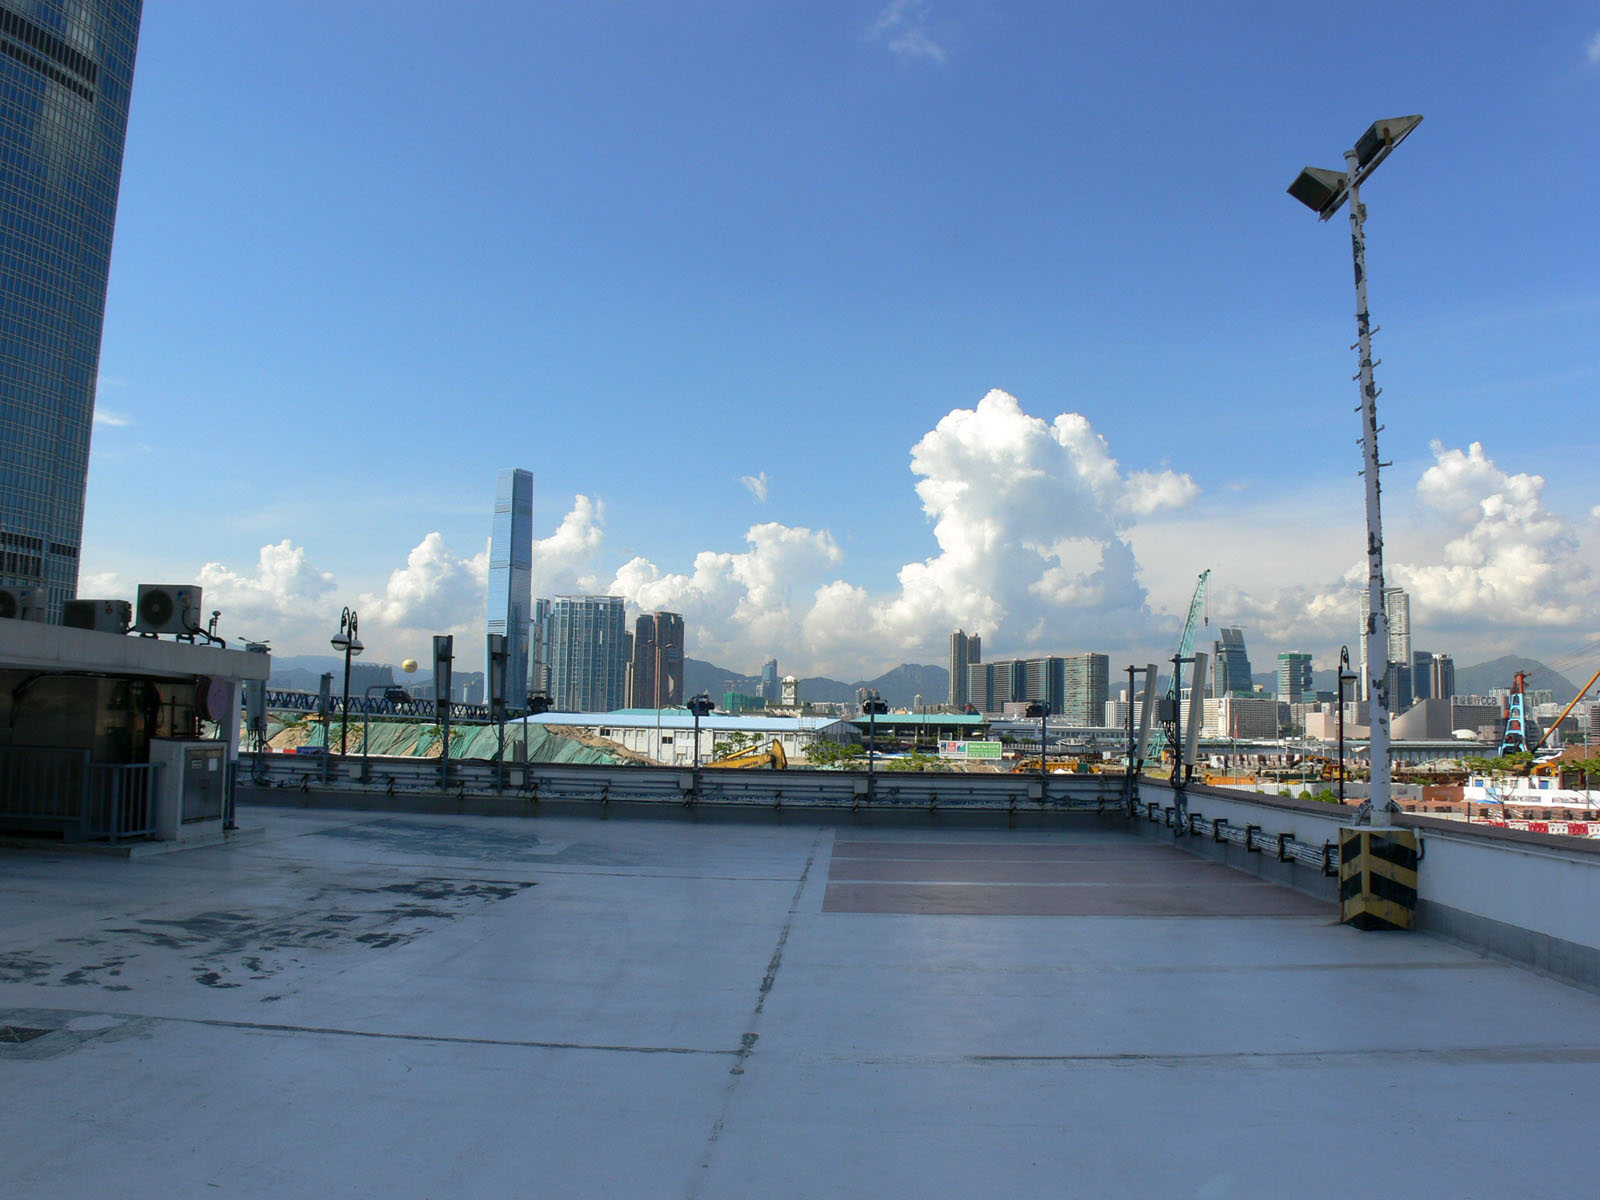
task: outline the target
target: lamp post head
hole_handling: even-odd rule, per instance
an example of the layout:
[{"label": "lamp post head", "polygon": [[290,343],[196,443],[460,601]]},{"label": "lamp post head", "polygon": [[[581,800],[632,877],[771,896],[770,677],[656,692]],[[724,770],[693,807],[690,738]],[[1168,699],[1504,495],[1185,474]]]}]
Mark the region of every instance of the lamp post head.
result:
[{"label": "lamp post head", "polygon": [[1355,159],[1355,178],[1343,171],[1306,166],[1289,187],[1288,193],[1314,211],[1324,221],[1332,217],[1346,200],[1352,183],[1357,186],[1364,182],[1395,147],[1419,125],[1423,118],[1420,113],[1375,121],[1359,139],[1351,153]]},{"label": "lamp post head", "polygon": [[691,698],[686,702],[686,706],[697,719],[705,716],[711,713],[715,707],[708,694],[702,693]]},{"label": "lamp post head", "polygon": [[331,640],[332,647],[337,651],[342,653],[348,649],[351,645],[351,639],[348,634],[342,630],[339,634],[335,635]]}]

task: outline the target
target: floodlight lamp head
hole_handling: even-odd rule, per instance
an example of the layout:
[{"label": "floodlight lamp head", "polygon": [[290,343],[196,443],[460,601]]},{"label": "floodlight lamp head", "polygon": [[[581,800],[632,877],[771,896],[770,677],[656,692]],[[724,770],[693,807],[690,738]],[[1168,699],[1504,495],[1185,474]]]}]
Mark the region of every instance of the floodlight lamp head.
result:
[{"label": "floodlight lamp head", "polygon": [[1328,220],[1343,203],[1348,193],[1349,178],[1344,172],[1307,166],[1286,191],[1290,195],[1318,214],[1321,220]]},{"label": "floodlight lamp head", "polygon": [[1374,122],[1358,141],[1355,148],[1359,168],[1366,174],[1418,126],[1423,118],[1419,113],[1406,116],[1384,119]]}]

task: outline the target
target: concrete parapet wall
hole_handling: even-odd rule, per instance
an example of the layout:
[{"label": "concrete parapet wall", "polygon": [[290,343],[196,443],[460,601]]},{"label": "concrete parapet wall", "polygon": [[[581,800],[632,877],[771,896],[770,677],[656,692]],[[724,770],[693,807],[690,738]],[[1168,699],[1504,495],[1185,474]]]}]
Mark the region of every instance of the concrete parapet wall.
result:
[{"label": "concrete parapet wall", "polygon": [[1398,823],[1415,830],[1421,841],[1418,908],[1419,927],[1587,986],[1600,989],[1600,842],[1419,817],[1402,817]]},{"label": "concrete parapet wall", "polygon": [[[1351,810],[1321,803],[1194,785],[1185,789],[1189,813],[1210,819],[1223,818],[1237,830],[1259,825],[1267,849],[1249,851],[1239,844],[1181,832],[1169,826],[1165,819],[1153,823],[1143,812],[1136,823],[1144,836],[1164,840],[1197,855],[1226,863],[1232,867],[1330,901],[1338,901],[1338,877],[1326,875],[1320,869],[1298,861],[1281,862],[1270,844],[1282,833],[1305,845],[1338,844],[1339,832]],[[1157,804],[1163,813],[1174,804],[1174,793],[1169,786],[1146,779],[1139,784],[1140,805]]]},{"label": "concrete parapet wall", "polygon": [[[1600,841],[1519,831],[1404,814],[1395,824],[1416,831],[1419,841],[1417,927],[1588,988],[1600,988]],[[1265,842],[1287,832],[1301,843],[1336,843],[1354,811],[1320,803],[1253,795],[1196,785],[1185,789],[1189,814],[1225,820],[1231,828],[1257,826]],[[1304,862],[1280,862],[1270,849],[1253,853],[1234,843],[1178,832],[1165,821],[1151,822],[1143,814],[1137,823],[1146,836],[1163,838],[1191,852],[1319,896],[1335,897],[1338,882]],[[1138,791],[1141,805],[1157,804],[1163,813],[1175,803],[1171,786],[1143,780]]]}]

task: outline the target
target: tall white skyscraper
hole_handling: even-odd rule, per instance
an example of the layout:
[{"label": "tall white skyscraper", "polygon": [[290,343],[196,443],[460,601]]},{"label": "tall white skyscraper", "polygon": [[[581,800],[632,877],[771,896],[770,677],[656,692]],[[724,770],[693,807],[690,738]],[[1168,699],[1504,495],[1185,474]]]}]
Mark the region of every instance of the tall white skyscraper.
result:
[{"label": "tall white skyscraper", "polygon": [[[528,470],[507,468],[498,474],[491,540],[488,586],[487,633],[505,635],[507,654],[505,700],[508,709],[527,709],[532,591],[533,525],[533,476]],[[486,666],[485,680],[493,678],[492,666]]]},{"label": "tall white skyscraper", "polygon": [[[1412,641],[1408,594],[1400,587],[1388,587],[1383,592],[1384,611],[1388,627],[1388,672],[1389,706],[1390,712],[1401,713],[1411,706]],[[1358,640],[1360,647],[1360,700],[1370,701],[1367,644],[1365,633],[1371,610],[1368,592],[1362,591],[1360,601],[1360,623]]]}]

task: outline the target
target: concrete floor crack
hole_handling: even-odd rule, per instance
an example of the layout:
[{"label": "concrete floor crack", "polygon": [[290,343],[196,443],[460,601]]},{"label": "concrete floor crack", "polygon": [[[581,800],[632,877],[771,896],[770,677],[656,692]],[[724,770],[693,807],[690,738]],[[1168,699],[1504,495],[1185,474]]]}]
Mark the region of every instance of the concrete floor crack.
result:
[{"label": "concrete floor crack", "polygon": [[782,964],[783,955],[800,903],[826,832],[820,830],[812,844],[758,991],[757,1000],[749,1021],[750,1028],[742,1034],[718,1115],[711,1128],[696,1178],[692,1180],[687,1195],[690,1200],[695,1200],[710,1168],[713,1152],[723,1132],[741,1077],[759,1039],[757,1026]]}]

